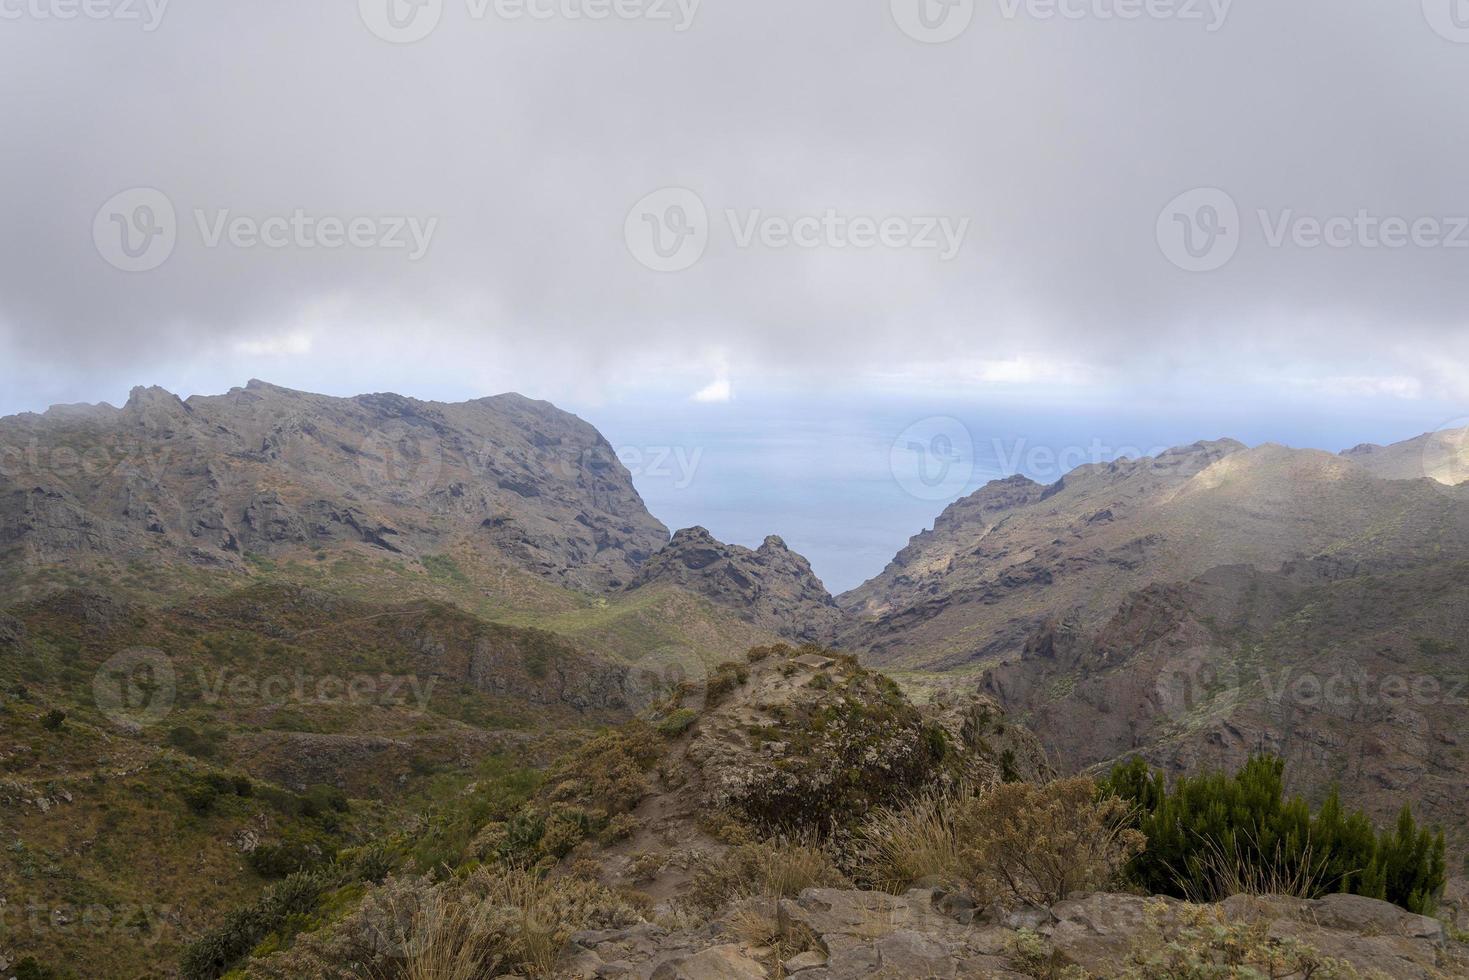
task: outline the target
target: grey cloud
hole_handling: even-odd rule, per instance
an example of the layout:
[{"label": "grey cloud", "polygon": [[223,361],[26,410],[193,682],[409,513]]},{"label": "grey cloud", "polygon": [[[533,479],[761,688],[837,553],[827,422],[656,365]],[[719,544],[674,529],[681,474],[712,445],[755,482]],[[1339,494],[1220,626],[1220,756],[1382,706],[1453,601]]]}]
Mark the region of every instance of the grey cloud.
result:
[{"label": "grey cloud", "polygon": [[[0,345],[12,385],[37,369],[144,379],[150,365],[231,350],[282,330],[318,331],[326,344],[351,343],[352,324],[402,323],[406,345],[472,352],[505,372],[545,370],[538,345],[557,345],[564,369],[596,375],[638,357],[698,358],[725,349],[737,367],[838,375],[962,357],[1030,356],[1134,375],[1173,370],[1242,377],[1310,371],[1327,378],[1411,375],[1432,390],[1469,397],[1468,248],[1269,248],[1255,212],[1416,217],[1469,215],[1462,163],[1469,155],[1469,45],[1440,37],[1417,2],[1235,2],[1218,31],[1188,20],[1035,19],[1041,4],[979,3],[969,30],[947,44],[921,44],[898,30],[885,0],[704,0],[685,32],[664,21],[472,20],[465,0],[446,0],[439,28],[418,44],[392,45],[370,34],[352,3],[218,5],[175,1],[152,32],[127,21],[0,19],[0,204]],[[715,226],[707,253],[688,271],[658,275],[637,264],[622,237],[631,204],[666,185],[693,188],[711,209],[970,217],[966,247],[952,263],[918,251],[738,248]],[[412,263],[400,251],[203,248],[194,208],[264,217],[303,210],[317,216],[405,214],[440,220],[427,256]],[[179,211],[179,244],[160,269],[127,275],[101,261],[90,235],[97,207],[122,189],[162,189]],[[1168,263],[1154,234],[1160,209],[1176,195],[1195,187],[1222,187],[1240,207],[1244,233],[1237,256],[1217,272],[1188,273]],[[1067,9],[1116,10],[1115,0],[1090,0]],[[363,345],[391,366],[392,346]],[[323,306],[336,311],[331,325],[312,321]],[[9,12],[58,0],[10,1]]]}]

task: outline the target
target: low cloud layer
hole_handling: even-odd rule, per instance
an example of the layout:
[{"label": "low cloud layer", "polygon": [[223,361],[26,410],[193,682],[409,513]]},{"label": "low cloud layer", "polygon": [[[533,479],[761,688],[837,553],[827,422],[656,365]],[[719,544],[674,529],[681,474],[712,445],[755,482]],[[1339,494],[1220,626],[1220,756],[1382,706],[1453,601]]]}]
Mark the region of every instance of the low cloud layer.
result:
[{"label": "low cloud layer", "polygon": [[468,395],[514,387],[559,399],[651,386],[718,403],[770,378],[873,387],[1063,387],[1246,380],[1298,396],[1469,402],[1469,194],[1462,175],[1469,148],[1469,29],[1450,0],[1267,3],[1194,0],[702,0],[364,0],[359,3],[214,5],[113,0],[0,0],[0,203],[0,345],[9,410],[76,398],[116,398],[133,381],[240,382],[252,373],[320,388],[389,387]]}]

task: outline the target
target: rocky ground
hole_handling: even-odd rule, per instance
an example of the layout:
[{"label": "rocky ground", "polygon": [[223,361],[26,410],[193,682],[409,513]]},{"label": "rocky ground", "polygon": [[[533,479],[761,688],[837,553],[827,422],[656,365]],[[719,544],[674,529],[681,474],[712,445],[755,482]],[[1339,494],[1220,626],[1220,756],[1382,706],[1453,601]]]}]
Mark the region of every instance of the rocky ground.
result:
[{"label": "rocky ground", "polygon": [[[740,942],[737,925],[719,919],[696,930],[669,930],[647,923],[620,930],[582,932],[574,936],[561,976],[655,980],[753,980],[784,975],[809,980],[938,978],[1139,977],[1248,976],[1239,974],[1149,971],[1149,962],[1163,963],[1167,945],[1204,947],[1208,936],[1230,933],[1232,942],[1257,932],[1262,944],[1310,945],[1319,975],[1423,980],[1469,976],[1469,946],[1448,939],[1440,921],[1409,914],[1387,903],[1339,894],[1319,900],[1238,897],[1216,906],[1189,906],[1173,900],[1104,893],[1081,895],[1049,908],[999,914],[975,909],[964,895],[929,886],[894,895],[877,892],[814,888],[778,903],[781,925],[810,948],[783,957],[778,950]],[[1318,964],[1336,960],[1334,974]]]}]

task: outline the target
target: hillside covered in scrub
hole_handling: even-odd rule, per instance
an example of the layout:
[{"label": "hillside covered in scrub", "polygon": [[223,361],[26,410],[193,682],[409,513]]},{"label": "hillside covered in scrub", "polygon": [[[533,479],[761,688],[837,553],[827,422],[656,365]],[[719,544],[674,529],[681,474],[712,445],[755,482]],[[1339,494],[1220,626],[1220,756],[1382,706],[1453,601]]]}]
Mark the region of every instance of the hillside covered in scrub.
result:
[{"label": "hillside covered in scrub", "polygon": [[[182,955],[184,977],[486,977],[490,976],[687,978],[1008,977],[1448,977],[1469,975],[1469,950],[1432,913],[1443,890],[1442,841],[1410,825],[1356,843],[1392,875],[1419,874],[1426,887],[1415,912],[1360,893],[1322,867],[1279,895],[1251,887],[1227,888],[1200,848],[1193,871],[1156,897],[1142,885],[1168,855],[1150,852],[1151,816],[1175,804],[1168,783],[1142,769],[1120,770],[1106,781],[1054,778],[1031,738],[983,698],[915,706],[886,678],[817,648],[775,646],[723,665],[703,685],[677,684],[645,715],[591,738],[514,792],[486,781],[467,790],[450,836],[439,825],[385,834],[371,845],[290,876],[251,905],[233,910]],[[1226,840],[1257,840],[1261,852],[1229,851],[1280,885],[1302,857],[1261,838],[1311,810],[1283,797],[1279,768],[1266,767],[1177,792],[1212,813],[1207,794],[1238,793],[1237,825],[1198,828]],[[1357,829],[1363,816],[1319,814],[1317,819]],[[424,863],[423,834],[451,843]]]}]

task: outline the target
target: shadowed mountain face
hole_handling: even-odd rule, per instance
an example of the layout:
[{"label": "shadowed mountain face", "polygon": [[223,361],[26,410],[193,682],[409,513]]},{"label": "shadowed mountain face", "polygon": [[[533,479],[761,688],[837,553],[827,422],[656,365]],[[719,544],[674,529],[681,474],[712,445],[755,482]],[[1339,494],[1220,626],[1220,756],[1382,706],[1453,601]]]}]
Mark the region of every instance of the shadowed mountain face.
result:
[{"label": "shadowed mountain face", "polygon": [[589,424],[548,404],[509,394],[458,404],[429,403],[390,394],[335,398],[292,391],[255,381],[226,395],[182,400],[160,389],[135,389],[125,407],[66,407],[0,420],[0,559],[24,566],[84,565],[91,561],[184,563],[203,568],[243,570],[247,555],[280,556],[302,551],[357,547],[384,555],[421,556],[464,545],[563,586],[592,590],[618,588],[667,538],[666,528],[649,514],[609,443]]},{"label": "shadowed mountain face", "polygon": [[[1158,457],[1081,467],[1048,488],[1018,477],[993,483],[949,507],[931,529],[916,536],[881,575],[837,599],[849,616],[839,635],[840,644],[879,663],[941,669],[987,664],[1018,655],[1034,632],[1050,621],[1063,617],[1085,628],[1098,628],[1130,593],[1153,583],[1188,580],[1220,565],[1245,565],[1273,571],[1286,562],[1322,556],[1399,568],[1469,558],[1469,499],[1461,489],[1426,479],[1385,479],[1350,456],[1267,445],[1252,449],[1228,439],[1178,448]],[[1421,447],[1389,447],[1369,456],[1402,460]]]},{"label": "shadowed mountain face", "polygon": [[1219,567],[1189,582],[1152,585],[1127,597],[1100,627],[1089,629],[1074,622],[1055,622],[1031,637],[1021,657],[987,672],[983,687],[1016,718],[1032,727],[1061,766],[1069,771],[1104,765],[1138,752],[1172,772],[1238,767],[1253,751],[1282,755],[1296,787],[1312,793],[1337,784],[1347,797],[1387,822],[1405,801],[1447,829],[1458,845],[1469,843],[1462,817],[1469,802],[1465,752],[1469,749],[1469,562],[1429,562],[1417,565],[1322,558],[1267,571],[1245,566]]}]

